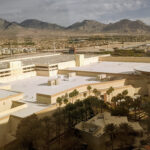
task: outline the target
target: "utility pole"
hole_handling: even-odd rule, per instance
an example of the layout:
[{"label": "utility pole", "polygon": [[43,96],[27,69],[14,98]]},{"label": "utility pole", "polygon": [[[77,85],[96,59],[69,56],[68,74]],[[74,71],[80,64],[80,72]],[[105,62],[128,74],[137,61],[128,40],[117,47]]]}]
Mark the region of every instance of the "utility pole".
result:
[{"label": "utility pole", "polygon": [[9,39],[8,46],[10,52],[10,56],[11,58],[13,54],[12,45],[12,41],[13,40]]},{"label": "utility pole", "polygon": [[56,43],[54,41],[53,43],[54,55],[56,51]]}]

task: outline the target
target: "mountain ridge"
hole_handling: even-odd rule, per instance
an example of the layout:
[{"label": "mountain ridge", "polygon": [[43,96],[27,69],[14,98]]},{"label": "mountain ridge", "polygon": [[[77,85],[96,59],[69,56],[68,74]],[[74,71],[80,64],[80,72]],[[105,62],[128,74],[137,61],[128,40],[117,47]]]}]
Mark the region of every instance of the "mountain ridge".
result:
[{"label": "mountain ridge", "polygon": [[19,24],[23,27],[28,28],[44,29],[51,29],[49,30],[53,29],[51,30],[55,29],[53,30],[58,29],[63,29],[65,28],[61,26],[56,24],[49,23],[42,21],[34,19],[29,19],[25,20]]},{"label": "mountain ridge", "polygon": [[106,24],[93,20],[84,20],[80,22],[76,22],[73,24],[67,27],[64,27],[59,25],[46,22],[34,19],[27,19],[20,23],[14,22],[10,22],[4,19],[0,19],[0,31],[10,32],[14,31],[18,33],[19,35],[19,32],[24,33],[22,32],[30,31],[34,30],[34,32],[40,32],[44,30],[48,32],[57,32],[55,31],[62,32],[69,32],[88,33],[149,33],[150,31],[150,26],[146,24],[140,20],[133,21],[128,19],[123,19],[119,21],[112,23]]}]

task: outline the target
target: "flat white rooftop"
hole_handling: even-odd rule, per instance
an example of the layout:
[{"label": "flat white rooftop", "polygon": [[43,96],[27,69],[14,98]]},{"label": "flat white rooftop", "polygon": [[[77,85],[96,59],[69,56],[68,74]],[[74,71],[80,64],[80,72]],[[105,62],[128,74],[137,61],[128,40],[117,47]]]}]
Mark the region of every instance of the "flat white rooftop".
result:
[{"label": "flat white rooftop", "polygon": [[77,76],[73,77],[69,80],[63,76],[61,74],[60,78],[61,76],[60,84],[58,85],[49,86],[48,84],[48,80],[52,79],[49,77],[43,77],[35,76],[37,77],[32,77],[25,79],[12,82],[11,83],[12,89],[18,91],[23,92],[25,96],[24,95],[24,100],[27,101],[32,102],[36,101],[36,93],[44,94],[48,95],[52,95],[63,91],[68,89],[73,88],[77,86],[84,85],[82,84],[95,83],[99,82],[101,81],[97,81],[96,78],[86,77],[81,76]]},{"label": "flat white rooftop", "polygon": [[83,77],[79,76],[73,77],[69,80],[62,75],[60,76],[61,80],[59,85],[49,86],[48,85],[48,80],[53,79],[49,77],[40,77],[38,76],[16,81],[10,83],[12,87],[13,90],[16,90],[24,93],[24,99],[20,101],[23,102],[27,104],[27,108],[25,108],[14,113],[11,115],[23,118],[38,112],[49,107],[51,107],[54,105],[45,105],[36,103],[36,93],[51,95],[51,94],[55,94],[62,91],[78,86],[84,84],[93,83],[97,83],[96,78],[87,77]]},{"label": "flat white rooftop", "polygon": [[[51,105],[44,105],[40,104],[42,105],[32,102],[26,102],[27,106],[27,107],[20,110],[11,114],[12,115],[17,117],[24,118],[29,116],[33,114],[43,110],[47,108],[53,106]],[[23,102],[25,101],[20,101]]]},{"label": "flat white rooftop", "polygon": [[134,73],[137,67],[144,68],[149,68],[150,71],[150,63],[140,63],[124,62],[98,62],[100,63],[96,63],[80,67],[69,68],[68,70],[81,71],[93,72],[106,73],[122,74],[130,74]]},{"label": "flat white rooftop", "polygon": [[7,90],[0,90],[0,98],[7,98],[8,97],[16,94],[20,92],[9,91]]},{"label": "flat white rooftop", "polygon": [[150,73],[150,64],[149,66],[137,67],[136,68],[137,71],[143,72]]}]

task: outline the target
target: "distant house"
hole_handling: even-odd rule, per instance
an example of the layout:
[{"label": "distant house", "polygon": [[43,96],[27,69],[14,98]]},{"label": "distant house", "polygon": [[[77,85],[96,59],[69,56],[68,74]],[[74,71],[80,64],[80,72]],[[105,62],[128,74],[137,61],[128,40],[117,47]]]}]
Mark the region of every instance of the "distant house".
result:
[{"label": "distant house", "polygon": [[76,49],[72,47],[72,48],[69,49],[69,54],[75,54],[76,53]]},{"label": "distant house", "polygon": [[88,147],[93,147],[94,145],[94,150],[99,150],[100,147],[101,149],[101,150],[105,149],[105,145],[104,144],[107,139],[107,138],[104,134],[104,130],[105,126],[112,123],[118,126],[122,123],[126,123],[130,125],[134,130],[140,133],[144,131],[138,122],[129,122],[127,118],[128,117],[111,116],[112,115],[108,112],[104,112],[103,114],[99,114],[92,118],[86,122],[81,122],[75,126],[76,129],[80,131],[82,139],[90,146]]}]

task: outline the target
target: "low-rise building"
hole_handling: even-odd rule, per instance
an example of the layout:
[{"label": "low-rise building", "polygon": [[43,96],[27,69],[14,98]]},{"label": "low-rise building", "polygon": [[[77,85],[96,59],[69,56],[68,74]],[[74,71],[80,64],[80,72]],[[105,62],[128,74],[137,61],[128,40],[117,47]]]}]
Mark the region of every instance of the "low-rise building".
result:
[{"label": "low-rise building", "polygon": [[127,123],[130,126],[137,132],[141,133],[144,131],[138,122],[132,122],[128,121],[127,117],[111,116],[112,115],[108,112],[104,112],[104,113],[96,115],[96,116],[85,122],[81,122],[75,126],[76,129],[80,131],[82,139],[86,142],[89,146],[90,147],[95,150],[99,150],[100,147],[101,149],[102,150],[106,150],[104,149],[108,146],[104,144],[106,142],[108,137],[106,135],[104,131],[105,126],[109,124],[113,124],[117,126],[118,126],[123,123]]}]

